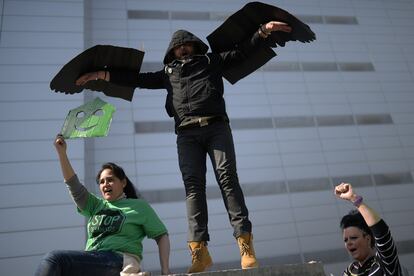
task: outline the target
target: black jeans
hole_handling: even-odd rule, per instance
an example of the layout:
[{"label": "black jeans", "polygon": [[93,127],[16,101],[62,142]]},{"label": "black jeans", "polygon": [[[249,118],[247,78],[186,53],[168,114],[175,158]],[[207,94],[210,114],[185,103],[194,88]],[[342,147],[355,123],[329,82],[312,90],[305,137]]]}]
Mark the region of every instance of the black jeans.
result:
[{"label": "black jeans", "polygon": [[123,256],[117,253],[108,251],[85,251],[63,250],[56,250],[50,252],[44,256],[37,269],[35,276],[70,276],[74,275],[81,276],[91,276],[95,275],[108,276],[119,276],[123,265]]},{"label": "black jeans", "polygon": [[248,218],[248,212],[245,202],[243,193],[239,183],[236,167],[236,160],[233,139],[230,127],[227,122],[217,122],[203,127],[195,127],[177,131],[177,146],[178,150],[179,164],[185,186],[187,213],[189,228],[188,241],[209,241],[208,226],[208,217],[206,193],[206,157],[208,153],[211,160],[217,182],[218,182],[230,222],[234,230],[233,236],[237,237],[244,233],[250,233],[252,228],[251,223]]}]

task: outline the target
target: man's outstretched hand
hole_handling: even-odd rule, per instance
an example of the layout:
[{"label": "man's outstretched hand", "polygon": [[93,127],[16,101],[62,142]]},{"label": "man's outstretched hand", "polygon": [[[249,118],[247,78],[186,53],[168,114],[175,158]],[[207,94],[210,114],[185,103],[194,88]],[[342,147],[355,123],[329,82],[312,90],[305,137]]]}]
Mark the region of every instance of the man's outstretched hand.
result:
[{"label": "man's outstretched hand", "polygon": [[276,21],[271,21],[263,25],[262,26],[262,31],[263,31],[268,34],[269,34],[274,31],[279,31],[286,32],[290,33],[292,31],[292,27],[290,27],[287,23]]},{"label": "man's outstretched hand", "polygon": [[88,82],[92,80],[97,80],[101,79],[107,81],[109,81],[109,72],[105,71],[95,71],[97,72],[92,72],[86,73],[79,77],[76,81],[76,85],[81,86],[85,85]]}]

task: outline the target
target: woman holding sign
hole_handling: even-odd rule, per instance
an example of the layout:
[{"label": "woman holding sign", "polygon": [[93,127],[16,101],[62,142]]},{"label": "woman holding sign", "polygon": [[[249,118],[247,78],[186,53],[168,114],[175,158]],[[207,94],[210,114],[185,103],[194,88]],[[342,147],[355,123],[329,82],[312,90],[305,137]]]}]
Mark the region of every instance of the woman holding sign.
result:
[{"label": "woman holding sign", "polygon": [[147,202],[138,198],[133,185],[125,174],[122,168],[113,163],[105,163],[97,175],[96,180],[102,195],[102,199],[89,192],[80,182],[68,159],[66,151],[67,145],[62,135],[58,134],[54,142],[59,159],[64,180],[77,207],[78,212],[88,218],[86,250],[82,251],[57,250],[49,253],[43,258],[36,272],[35,276],[64,275],[122,275],[138,275],[140,271],[140,262],[142,258],[142,240],[146,237],[156,240],[159,250],[161,274],[170,274],[169,265],[170,243],[167,230],[155,212]]}]

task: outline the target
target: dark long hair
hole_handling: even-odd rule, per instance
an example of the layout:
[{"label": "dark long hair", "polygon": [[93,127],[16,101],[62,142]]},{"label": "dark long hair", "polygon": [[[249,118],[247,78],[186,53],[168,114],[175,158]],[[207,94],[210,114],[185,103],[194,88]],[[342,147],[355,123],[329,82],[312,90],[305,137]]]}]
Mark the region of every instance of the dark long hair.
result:
[{"label": "dark long hair", "polygon": [[352,227],[356,227],[358,228],[366,234],[371,236],[371,247],[373,248],[375,245],[375,241],[371,230],[358,210],[351,210],[348,214],[342,217],[340,224],[340,227],[343,231],[345,228]]},{"label": "dark long hair", "polygon": [[136,199],[141,197],[139,193],[138,194],[133,184],[126,175],[122,167],[119,166],[114,163],[110,162],[108,162],[103,164],[101,168],[96,177],[96,181],[99,185],[100,176],[104,169],[110,169],[115,176],[121,180],[127,179],[126,180],[126,185],[123,190],[127,198],[134,198]]}]

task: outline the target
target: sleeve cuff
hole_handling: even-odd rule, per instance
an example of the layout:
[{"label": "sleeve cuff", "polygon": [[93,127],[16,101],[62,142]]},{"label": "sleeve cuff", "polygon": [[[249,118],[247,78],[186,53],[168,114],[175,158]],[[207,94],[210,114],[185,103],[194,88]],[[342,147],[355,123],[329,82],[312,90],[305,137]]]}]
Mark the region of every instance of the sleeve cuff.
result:
[{"label": "sleeve cuff", "polygon": [[377,237],[384,235],[388,230],[389,227],[388,226],[382,218],[381,220],[377,222],[377,223],[370,227],[371,230],[374,236]]},{"label": "sleeve cuff", "polygon": [[71,178],[65,181],[64,182],[69,186],[73,186],[80,183],[80,182],[77,175],[75,173]]}]

